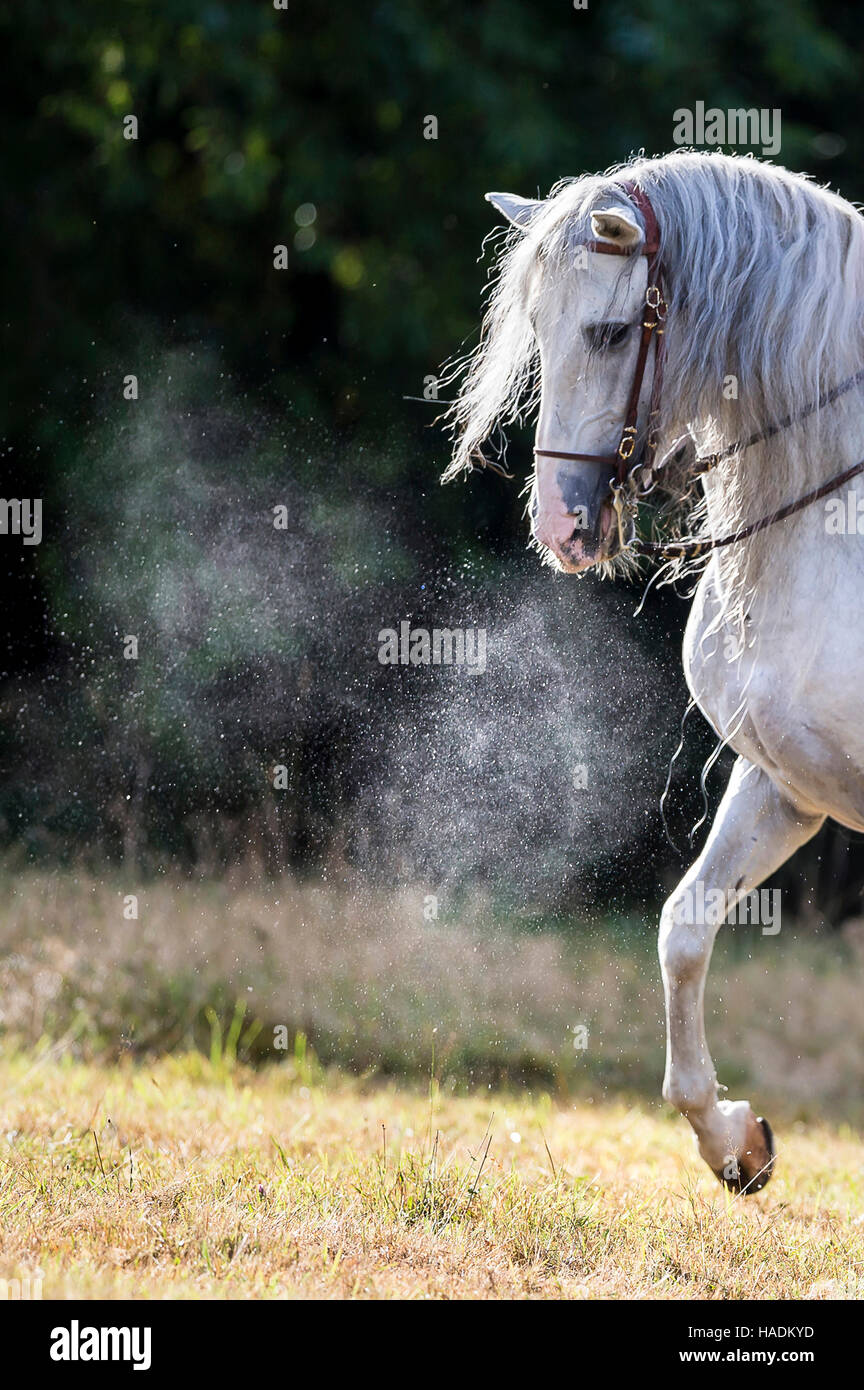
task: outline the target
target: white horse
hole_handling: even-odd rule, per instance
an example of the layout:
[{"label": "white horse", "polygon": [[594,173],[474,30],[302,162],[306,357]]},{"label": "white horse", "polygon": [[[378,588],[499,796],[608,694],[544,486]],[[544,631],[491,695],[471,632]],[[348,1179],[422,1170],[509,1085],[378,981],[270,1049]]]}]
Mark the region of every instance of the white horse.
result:
[{"label": "white horse", "polygon": [[[530,502],[533,543],[558,571],[632,566],[637,486],[664,473],[645,469],[648,414],[661,457],[675,451],[680,502],[697,486],[680,460],[704,459],[700,501],[688,520],[703,542],[683,545],[666,578],[700,567],[684,643],[684,666],[692,696],[716,732],[739,755],[704,849],[664,906],[658,935],[667,1011],[667,1064],[662,1094],[687,1117],[711,1170],[733,1190],[754,1192],[768,1181],[775,1159],[771,1130],[746,1101],[722,1100],[704,1031],[703,989],[717,927],[727,914],[705,912],[706,900],[735,906],[831,818],[864,831],[864,732],[859,681],[864,685],[864,625],[856,621],[864,600],[864,484],[854,465],[864,459],[864,416],[859,405],[864,362],[864,221],[849,203],[798,175],[745,158],[682,151],[559,184],[545,201],[491,193],[488,198],[513,226],[502,252],[479,348],[470,358],[452,412],[456,450],[445,480],[468,468],[491,433],[540,401]],[[667,305],[662,389],[651,344],[636,389],[636,447],[625,468],[612,469],[633,387],[642,337],[657,334]],[[660,308],[647,326],[645,292],[662,269],[662,292],[646,298]],[[656,218],[660,255],[645,255],[646,225]]]}]

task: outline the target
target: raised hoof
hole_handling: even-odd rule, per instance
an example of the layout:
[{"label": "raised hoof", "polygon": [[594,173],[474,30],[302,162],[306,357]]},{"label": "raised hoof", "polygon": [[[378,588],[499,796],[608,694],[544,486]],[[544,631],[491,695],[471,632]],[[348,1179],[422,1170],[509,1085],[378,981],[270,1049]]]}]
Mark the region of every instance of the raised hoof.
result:
[{"label": "raised hoof", "polygon": [[744,1149],[736,1156],[731,1155],[722,1170],[714,1170],[719,1181],[729,1190],[740,1195],[750,1195],[764,1189],[772,1176],[776,1160],[776,1151],[772,1129],[766,1119],[754,1116],[751,1112]]}]

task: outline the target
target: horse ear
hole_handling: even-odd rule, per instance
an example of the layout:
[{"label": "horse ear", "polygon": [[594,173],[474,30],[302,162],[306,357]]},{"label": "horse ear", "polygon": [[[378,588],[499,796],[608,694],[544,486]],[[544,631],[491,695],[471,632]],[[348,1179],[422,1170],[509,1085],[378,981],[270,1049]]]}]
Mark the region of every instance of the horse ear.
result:
[{"label": "horse ear", "polygon": [[531,200],[525,199],[517,195],[495,192],[490,192],[484,196],[509,222],[522,230],[526,230],[534,216],[542,206],[542,201]]},{"label": "horse ear", "polygon": [[625,248],[630,249],[641,243],[644,235],[630,212],[626,212],[622,209],[610,209],[591,213],[591,227],[595,238]]}]

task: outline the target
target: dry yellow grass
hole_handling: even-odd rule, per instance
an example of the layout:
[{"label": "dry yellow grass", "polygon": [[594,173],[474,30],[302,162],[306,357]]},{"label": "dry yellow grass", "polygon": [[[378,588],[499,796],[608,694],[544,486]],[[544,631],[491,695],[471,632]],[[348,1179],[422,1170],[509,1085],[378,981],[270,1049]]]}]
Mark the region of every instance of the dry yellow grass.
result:
[{"label": "dry yellow grass", "polygon": [[780,1171],[765,1193],[750,1199],[730,1199],[697,1160],[685,1123],[658,1107],[573,1103],[540,1095],[479,1092],[468,1097],[365,1084],[292,1059],[256,1072],[192,1054],[139,1065],[88,1065],[50,1051],[0,1059],[0,1278],[42,1277],[43,1297],[591,1298],[750,1299],[861,1296],[864,1286],[864,1152],[851,1130],[795,1124],[780,1132]]}]

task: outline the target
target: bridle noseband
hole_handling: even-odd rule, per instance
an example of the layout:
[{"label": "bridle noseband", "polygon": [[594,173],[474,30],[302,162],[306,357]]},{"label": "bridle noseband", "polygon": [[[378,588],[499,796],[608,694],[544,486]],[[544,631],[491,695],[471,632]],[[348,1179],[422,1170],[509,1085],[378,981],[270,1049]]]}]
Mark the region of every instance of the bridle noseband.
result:
[{"label": "bridle noseband", "polygon": [[641,213],[644,221],[644,239],[636,254],[633,247],[618,246],[611,242],[593,240],[581,244],[587,251],[610,255],[627,256],[637,254],[647,257],[647,282],[639,347],[619,444],[615,454],[590,454],[534,449],[535,456],[590,463],[615,469],[610,485],[618,520],[620,541],[624,545],[624,516],[627,506],[625,492],[632,469],[630,462],[636,446],[640,397],[651,344],[655,345],[654,370],[649,412],[649,420],[644,462],[650,476],[657,447],[655,426],[659,414],[664,354],[664,325],[667,307],[663,294],[662,272],[659,261],[660,239],[659,226],[648,196],[629,180],[620,186]]}]

